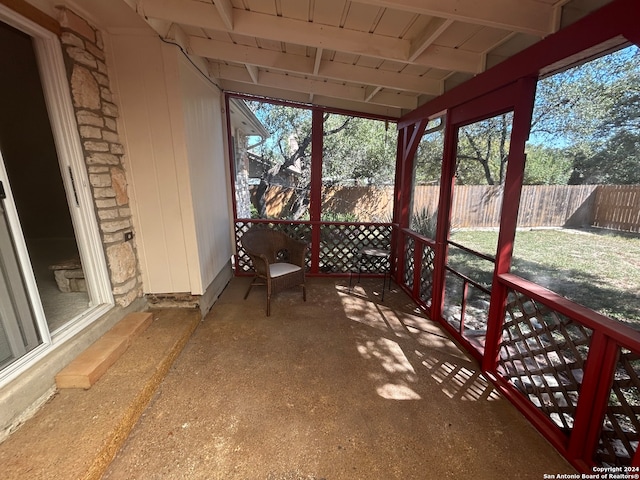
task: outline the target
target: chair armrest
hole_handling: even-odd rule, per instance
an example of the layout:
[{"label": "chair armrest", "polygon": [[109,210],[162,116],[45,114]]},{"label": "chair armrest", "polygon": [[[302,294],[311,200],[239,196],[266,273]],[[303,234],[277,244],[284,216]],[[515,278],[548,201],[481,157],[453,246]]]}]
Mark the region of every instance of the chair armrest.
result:
[{"label": "chair armrest", "polygon": [[253,264],[254,269],[257,275],[267,278],[270,274],[269,266],[269,262],[267,256],[263,254],[252,254],[247,252]]}]

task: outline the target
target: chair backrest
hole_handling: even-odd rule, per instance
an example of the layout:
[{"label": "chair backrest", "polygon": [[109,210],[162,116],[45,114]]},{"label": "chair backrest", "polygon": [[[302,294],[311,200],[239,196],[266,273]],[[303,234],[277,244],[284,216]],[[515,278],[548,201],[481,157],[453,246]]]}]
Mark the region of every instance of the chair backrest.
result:
[{"label": "chair backrest", "polygon": [[293,239],[284,233],[279,231],[263,228],[252,228],[241,236],[242,246],[249,255],[265,255],[270,263],[274,263],[278,260],[281,260],[279,254],[289,248],[290,243]]}]

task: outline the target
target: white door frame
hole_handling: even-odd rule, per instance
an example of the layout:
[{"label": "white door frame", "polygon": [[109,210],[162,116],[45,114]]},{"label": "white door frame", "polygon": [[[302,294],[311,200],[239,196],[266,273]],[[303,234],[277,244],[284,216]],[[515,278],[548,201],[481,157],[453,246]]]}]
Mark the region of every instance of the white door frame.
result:
[{"label": "white door frame", "polygon": [[[15,242],[18,259],[25,275],[25,283],[33,304],[36,321],[44,343],[25,355],[0,372],[0,386],[8,382],[52,350],[67,341],[113,307],[114,302],[104,250],[95,213],[94,203],[82,150],[59,38],[53,33],[0,4],[0,20],[32,37],[46,104],[72,221],[86,280],[90,301],[89,309],[51,336],[48,329],[24,239],[21,234],[16,235]],[[16,231],[21,232],[4,165],[0,161],[0,178],[5,182],[7,218]]]}]

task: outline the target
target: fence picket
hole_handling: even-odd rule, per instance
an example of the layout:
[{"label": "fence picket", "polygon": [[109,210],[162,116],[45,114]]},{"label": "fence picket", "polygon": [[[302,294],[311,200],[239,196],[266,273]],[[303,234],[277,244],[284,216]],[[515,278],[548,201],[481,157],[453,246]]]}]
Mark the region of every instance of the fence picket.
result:
[{"label": "fence picket", "polygon": [[[629,232],[640,232],[640,185],[524,185],[522,191],[517,227],[525,228],[548,227],[576,227],[593,226]],[[355,215],[358,221],[367,222],[391,221],[393,207],[393,186],[375,187],[327,187],[323,189],[323,211]],[[454,203],[452,207],[452,225],[457,228],[499,228],[503,186],[464,185],[455,187]],[[422,209],[434,215],[437,209],[440,186],[415,186],[413,197],[413,211],[418,213]],[[277,218],[291,198],[291,188],[271,186],[267,194],[268,216]]]}]

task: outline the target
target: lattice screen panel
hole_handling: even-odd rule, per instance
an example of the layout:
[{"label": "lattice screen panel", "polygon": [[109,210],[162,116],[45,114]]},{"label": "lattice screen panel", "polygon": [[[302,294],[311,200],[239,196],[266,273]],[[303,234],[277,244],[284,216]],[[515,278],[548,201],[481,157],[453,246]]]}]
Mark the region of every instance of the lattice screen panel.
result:
[{"label": "lattice screen panel", "polygon": [[[320,271],[327,273],[348,273],[358,270],[357,260],[359,251],[364,248],[390,249],[392,227],[388,225],[358,224],[341,224],[322,224],[321,229],[320,254]],[[362,273],[383,273],[390,268],[386,259],[384,264],[364,264],[360,266]]]},{"label": "lattice screen panel", "polygon": [[593,459],[599,464],[614,466],[629,466],[638,447],[640,427],[640,355],[625,349],[621,349],[615,372],[612,386],[609,395],[609,402],[604,418],[598,446]]},{"label": "lattice screen panel", "polygon": [[422,259],[420,293],[420,297],[426,304],[430,304],[432,296],[433,279],[435,252],[429,245],[424,245],[423,250]]},{"label": "lattice screen panel", "polygon": [[504,324],[498,366],[498,372],[508,380],[557,425],[559,429],[568,435],[573,427],[574,418],[583,376],[584,365],[591,341],[592,331],[538,302],[513,290],[508,295],[507,313]]},{"label": "lattice screen panel", "polygon": [[404,283],[409,289],[413,289],[414,277],[414,263],[415,239],[409,236],[405,236],[404,262],[405,266],[404,271]]}]

